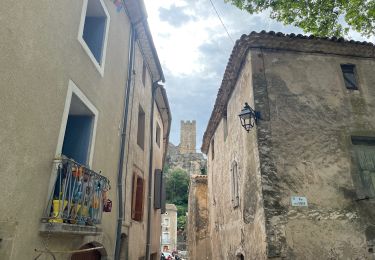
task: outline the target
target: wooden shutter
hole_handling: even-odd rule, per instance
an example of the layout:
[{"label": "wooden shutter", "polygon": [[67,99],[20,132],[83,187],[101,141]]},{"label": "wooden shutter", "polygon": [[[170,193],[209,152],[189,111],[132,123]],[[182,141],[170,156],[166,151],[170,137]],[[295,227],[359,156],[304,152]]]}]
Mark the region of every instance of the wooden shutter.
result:
[{"label": "wooden shutter", "polygon": [[143,190],[144,184],[144,180],[140,177],[138,177],[137,180],[137,184],[136,199],[135,216],[135,220],[140,221],[141,221],[143,216],[143,212],[144,188]]},{"label": "wooden shutter", "polygon": [[132,210],[131,215],[132,219],[137,221],[141,221],[143,216],[144,186],[144,182],[143,178],[142,178],[136,174],[134,174],[133,177],[132,198]]},{"label": "wooden shutter", "polygon": [[161,208],[162,194],[162,173],[161,169],[155,169],[154,184],[154,207],[155,209],[159,209]]}]

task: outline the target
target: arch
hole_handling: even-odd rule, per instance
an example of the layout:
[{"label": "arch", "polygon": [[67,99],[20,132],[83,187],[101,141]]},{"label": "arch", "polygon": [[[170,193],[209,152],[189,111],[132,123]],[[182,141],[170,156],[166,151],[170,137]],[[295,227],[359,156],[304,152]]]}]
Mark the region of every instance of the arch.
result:
[{"label": "arch", "polygon": [[237,253],[236,258],[238,260],[244,260],[245,259],[243,254],[241,253]]},{"label": "arch", "polygon": [[71,260],[103,260],[107,259],[107,253],[103,245],[95,241],[93,241],[88,243],[87,243],[80,247],[79,250],[84,249],[88,249],[93,248],[102,247],[102,248],[84,252],[80,252],[74,253],[71,255]]}]

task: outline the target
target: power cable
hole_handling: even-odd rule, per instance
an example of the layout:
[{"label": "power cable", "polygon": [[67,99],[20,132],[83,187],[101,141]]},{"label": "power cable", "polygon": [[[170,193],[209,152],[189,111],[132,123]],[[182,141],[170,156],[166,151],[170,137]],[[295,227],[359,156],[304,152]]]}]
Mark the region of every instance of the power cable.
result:
[{"label": "power cable", "polygon": [[227,29],[217,10],[213,2],[211,1],[213,0],[209,0],[217,16],[225,30],[228,36],[234,45],[234,42]]}]

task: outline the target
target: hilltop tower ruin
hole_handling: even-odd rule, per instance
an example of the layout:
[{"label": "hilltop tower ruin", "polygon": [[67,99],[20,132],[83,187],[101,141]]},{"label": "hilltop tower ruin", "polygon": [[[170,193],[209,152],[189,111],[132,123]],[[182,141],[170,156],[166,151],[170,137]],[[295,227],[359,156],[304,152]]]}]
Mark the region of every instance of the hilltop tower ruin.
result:
[{"label": "hilltop tower ruin", "polygon": [[180,139],[179,150],[180,154],[196,153],[196,122],[195,120],[189,121],[190,120],[186,121],[181,120],[180,135]]}]

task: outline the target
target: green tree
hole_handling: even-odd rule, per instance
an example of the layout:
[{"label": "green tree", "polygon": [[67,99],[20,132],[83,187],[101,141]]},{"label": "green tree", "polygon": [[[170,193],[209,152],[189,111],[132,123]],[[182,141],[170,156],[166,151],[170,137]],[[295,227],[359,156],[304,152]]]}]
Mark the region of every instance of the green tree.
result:
[{"label": "green tree", "polygon": [[177,214],[178,218],[177,223],[177,228],[182,231],[185,227],[186,219],[186,213],[188,209],[188,205],[189,179],[189,174],[185,171],[181,169],[170,169],[166,175],[166,199],[167,203],[171,203],[176,205],[177,209]]},{"label": "green tree", "polygon": [[[375,35],[375,1],[373,0],[284,0],[224,0],[251,14],[258,13],[266,10],[270,10],[270,17],[286,24],[297,26],[304,30],[318,36],[343,36],[347,34],[350,28],[365,36],[369,37]],[[345,23],[342,22],[344,19]]]},{"label": "green tree", "polygon": [[189,178],[189,176],[187,172],[181,169],[171,169],[166,176],[166,199],[168,203],[172,203],[178,205],[187,205],[188,201]]}]

